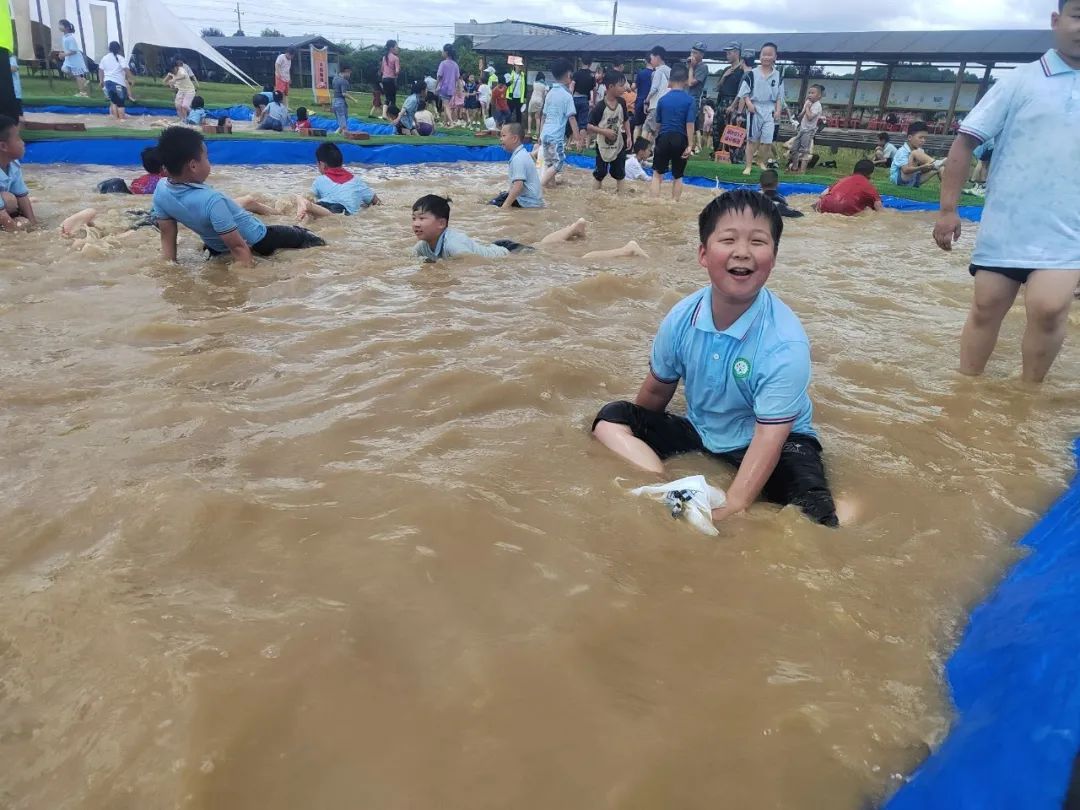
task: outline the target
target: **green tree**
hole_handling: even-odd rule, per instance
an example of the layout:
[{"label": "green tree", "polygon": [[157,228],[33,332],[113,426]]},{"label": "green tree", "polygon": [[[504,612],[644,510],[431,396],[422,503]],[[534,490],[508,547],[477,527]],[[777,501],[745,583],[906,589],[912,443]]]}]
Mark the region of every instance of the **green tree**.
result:
[{"label": "green tree", "polygon": [[283,35],[279,30],[272,28],[264,28],[259,36],[264,37],[282,37]]},{"label": "green tree", "polygon": [[208,27],[201,29],[200,34],[203,38],[210,37],[222,37],[226,35],[218,28],[214,27]]}]

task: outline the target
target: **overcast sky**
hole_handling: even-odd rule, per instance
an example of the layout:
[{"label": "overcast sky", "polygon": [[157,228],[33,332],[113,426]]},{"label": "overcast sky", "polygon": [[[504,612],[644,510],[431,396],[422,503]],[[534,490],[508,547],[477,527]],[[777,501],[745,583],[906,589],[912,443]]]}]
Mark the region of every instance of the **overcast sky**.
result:
[{"label": "overcast sky", "polygon": [[[716,33],[718,42],[726,33],[894,30],[1049,28],[1049,14],[1057,7],[1053,0],[911,0],[900,2],[853,0],[727,0],[719,4],[698,0],[665,0],[661,13],[655,0],[620,0],[617,34],[664,32]],[[265,28],[275,28],[288,36],[314,32],[333,40],[368,44],[396,36],[405,47],[436,46],[452,38],[454,22],[491,22],[511,18],[575,27],[598,33],[611,33],[612,2],[551,3],[534,0],[518,0],[511,4],[489,0],[413,0],[409,3],[389,4],[348,0],[320,0],[309,5],[286,0],[240,0],[241,22],[246,35],[257,35]],[[236,29],[236,3],[225,0],[163,0],[196,30],[212,25],[231,35]]]}]

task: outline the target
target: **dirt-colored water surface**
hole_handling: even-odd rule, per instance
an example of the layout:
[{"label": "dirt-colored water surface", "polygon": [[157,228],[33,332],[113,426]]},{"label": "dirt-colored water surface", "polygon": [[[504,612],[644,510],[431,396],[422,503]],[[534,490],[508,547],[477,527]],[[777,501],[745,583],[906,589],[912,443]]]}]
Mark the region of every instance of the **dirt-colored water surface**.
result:
[{"label": "dirt-colored water surface", "polygon": [[[422,167],[365,172],[388,205],[317,226],[331,247],[279,255],[245,271],[202,261],[192,234],[183,233],[180,267],[161,262],[152,230],[118,238],[119,210],[148,206],[146,199],[95,196],[92,187],[116,168],[26,166],[46,230],[0,239],[0,807],[18,810],[397,808],[734,808],[857,809],[879,802],[946,732],[952,715],[941,669],[969,613],[1015,558],[1013,544],[1064,487],[1072,471],[1068,442],[1080,423],[1080,357],[1074,336],[1041,389],[1018,384],[1022,305],[1009,315],[986,377],[972,381],[955,373],[958,337],[971,293],[966,267],[974,225],[957,253],[943,254],[930,241],[931,215],[890,212],[851,220],[813,215],[787,224],[771,286],[802,318],[813,345],[816,418],[835,490],[860,506],[859,523],[837,531],[812,525],[795,510],[759,505],[709,539],[625,490],[646,481],[591,441],[587,428],[601,403],[636,392],[659,320],[676,301],[708,282],[696,259],[696,216],[709,193],[690,188],[678,206],[591,192],[584,172],[550,195],[547,211],[506,213],[479,204],[505,185],[503,166]],[[409,206],[420,193],[445,190],[455,198],[453,223],[475,236],[531,242],[582,215],[591,222],[591,239],[500,261],[466,260],[423,266],[410,256]],[[309,187],[314,168],[217,169],[211,181],[230,193],[259,192],[276,199]],[[87,241],[58,236],[61,217],[91,203],[111,212]],[[634,237],[652,258],[599,263],[577,259],[586,250],[617,246]],[[672,463],[672,476],[701,472],[723,487],[731,472],[698,456]]]}]

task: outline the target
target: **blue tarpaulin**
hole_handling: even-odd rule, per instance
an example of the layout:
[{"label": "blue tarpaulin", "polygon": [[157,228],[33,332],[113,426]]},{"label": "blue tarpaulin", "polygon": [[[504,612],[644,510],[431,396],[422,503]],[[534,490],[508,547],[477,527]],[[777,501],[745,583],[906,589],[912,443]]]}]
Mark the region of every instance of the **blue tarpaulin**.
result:
[{"label": "blue tarpaulin", "polygon": [[[1080,480],[1078,474],[1067,491],[1019,543],[1031,553],[1015,566],[987,601],[975,609],[961,643],[947,664],[946,672],[958,718],[946,741],[887,805],[887,810],[1060,810],[1080,743]],[[1080,439],[1073,448],[1080,462]]]},{"label": "blue tarpaulin", "polygon": [[[422,141],[416,145],[384,145],[362,146],[338,142],[348,162],[371,165],[403,165],[429,163],[479,162],[501,162],[507,160],[507,154],[498,144],[465,146]],[[154,141],[129,139],[82,139],[78,140],[46,140],[29,142],[27,148],[27,162],[48,163],[75,163],[124,166],[136,165],[139,151]],[[301,164],[311,163],[317,142],[268,139],[264,140],[248,139],[212,139],[207,142],[211,160],[222,165]],[[885,207],[913,211],[937,211],[937,204],[883,196]],[[819,194],[827,187],[813,184],[782,183],[779,190],[784,195]],[[685,177],[684,182],[698,187],[732,189],[747,186],[733,183],[719,183],[713,178]],[[567,158],[569,165],[592,169],[594,158],[570,154]],[[982,207],[960,207],[959,212],[962,217],[976,222],[981,218]],[[327,129],[336,129],[336,122],[318,118],[320,122],[329,123]],[[378,125],[364,124],[365,127],[382,127]]]},{"label": "blue tarpaulin", "polygon": [[[104,115],[109,114],[109,106],[91,107],[60,105],[48,105],[44,106],[30,105],[24,107],[24,113],[79,114]],[[211,110],[207,110],[208,118],[214,119],[225,117],[235,121],[249,121],[253,119],[253,113],[250,107],[239,105],[234,107]],[[171,107],[151,107],[132,105],[125,108],[125,112],[129,115],[138,116],[152,116],[175,117],[177,112]]]},{"label": "blue tarpaulin", "polygon": [[[348,122],[348,131],[366,132],[371,135],[388,136],[396,134],[394,127],[388,124],[380,124],[365,122],[349,117]],[[309,119],[313,128],[335,132],[338,128],[337,120],[314,115],[310,115]]]}]

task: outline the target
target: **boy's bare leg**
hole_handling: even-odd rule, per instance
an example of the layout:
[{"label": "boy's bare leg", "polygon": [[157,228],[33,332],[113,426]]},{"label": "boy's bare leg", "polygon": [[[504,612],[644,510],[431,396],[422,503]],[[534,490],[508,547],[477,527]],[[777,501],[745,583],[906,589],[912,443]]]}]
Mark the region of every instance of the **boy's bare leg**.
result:
[{"label": "boy's bare leg", "polygon": [[996,344],[1002,321],[1012,305],[1020,288],[1020,283],[995,272],[980,270],[975,275],[972,305],[961,335],[960,358],[960,373],[975,376],[983,372]]},{"label": "boy's bare leg", "polygon": [[319,218],[332,215],[331,211],[301,195],[297,195],[296,199],[297,205],[297,217],[298,221],[303,222],[309,217]]},{"label": "boy's bare leg", "polygon": [[591,251],[583,255],[581,259],[590,260],[598,260],[633,257],[649,258],[648,254],[640,247],[636,241],[631,240],[624,246],[620,248],[605,250]]},{"label": "boy's bare leg", "polygon": [[683,182],[682,178],[678,178],[673,181],[672,197],[676,202],[680,199],[683,187]]},{"label": "boy's bare leg", "polygon": [[606,447],[621,457],[643,470],[661,475],[664,471],[663,462],[655,452],[643,441],[634,436],[629,426],[603,421],[599,421],[593,430],[593,435]]},{"label": "boy's bare leg", "polygon": [[756,152],[757,144],[751,141],[748,141],[745,146],[745,168],[742,175],[750,175],[754,161]]},{"label": "boy's bare leg", "polygon": [[252,195],[245,195],[234,199],[236,203],[245,210],[256,215],[274,215],[280,213],[275,209],[261,202]]},{"label": "boy's bare leg", "polygon": [[616,194],[618,195],[622,193],[624,187],[625,179],[621,179],[616,181]]},{"label": "boy's bare leg", "polygon": [[1053,363],[1064,341],[1067,329],[1069,313],[1077,284],[1080,280],[1080,270],[1064,270],[1048,269],[1035,271],[1028,277],[1025,298],[1027,322],[1022,344],[1023,367],[1022,378],[1025,382],[1042,382]]},{"label": "boy's bare leg", "polygon": [[584,238],[587,233],[587,221],[582,218],[572,224],[547,235],[540,240],[540,244],[570,241],[576,239]]},{"label": "boy's bare leg", "polygon": [[602,189],[602,181],[593,178],[593,184],[592,186],[593,190],[598,190]]},{"label": "boy's bare leg", "polygon": [[25,221],[14,219],[14,215],[19,213],[18,200],[14,195],[8,192],[0,192],[0,229],[7,231],[15,231],[22,230],[25,226]]},{"label": "boy's bare leg", "polygon": [[67,237],[74,237],[80,229],[84,228],[92,224],[97,214],[96,208],[86,208],[66,218],[61,225],[61,234]]},{"label": "boy's bare leg", "polygon": [[662,179],[661,173],[654,170],[651,178],[650,189],[651,196],[658,199],[660,194]]}]

